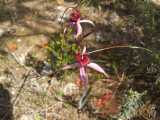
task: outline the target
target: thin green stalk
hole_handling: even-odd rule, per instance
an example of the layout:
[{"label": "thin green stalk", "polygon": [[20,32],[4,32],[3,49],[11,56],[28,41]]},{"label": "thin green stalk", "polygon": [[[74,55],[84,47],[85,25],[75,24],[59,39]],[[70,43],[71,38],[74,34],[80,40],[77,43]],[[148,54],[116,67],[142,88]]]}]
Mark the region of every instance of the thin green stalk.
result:
[{"label": "thin green stalk", "polygon": [[113,46],[105,48],[95,50],[87,53],[88,54],[96,53],[99,52],[112,49],[119,48],[125,48],[138,49],[144,50],[148,52],[154,54],[152,53],[154,52],[149,49],[142,47],[135,46],[129,45],[116,45],[118,46]]}]

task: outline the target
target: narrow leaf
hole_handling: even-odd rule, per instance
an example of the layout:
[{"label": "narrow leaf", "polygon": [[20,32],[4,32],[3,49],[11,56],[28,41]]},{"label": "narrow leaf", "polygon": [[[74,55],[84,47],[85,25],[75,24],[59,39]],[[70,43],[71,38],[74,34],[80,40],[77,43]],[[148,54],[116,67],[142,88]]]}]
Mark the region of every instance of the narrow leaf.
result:
[{"label": "narrow leaf", "polygon": [[89,94],[91,90],[91,86],[90,88],[86,88],[85,91],[84,91],[82,96],[79,101],[78,105],[78,109],[82,109],[86,104],[88,100]]}]

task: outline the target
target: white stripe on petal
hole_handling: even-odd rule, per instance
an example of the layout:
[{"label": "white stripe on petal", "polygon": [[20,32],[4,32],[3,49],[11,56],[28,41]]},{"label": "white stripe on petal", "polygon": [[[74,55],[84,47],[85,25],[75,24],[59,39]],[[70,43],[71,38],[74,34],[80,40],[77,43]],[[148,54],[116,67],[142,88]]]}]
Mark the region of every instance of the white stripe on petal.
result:
[{"label": "white stripe on petal", "polygon": [[90,20],[80,20],[80,23],[88,23],[94,26],[96,25]]},{"label": "white stripe on petal", "polygon": [[107,77],[109,77],[109,75],[103,70],[104,69],[97,64],[95,63],[90,63],[86,65],[88,66],[88,67],[93,69],[101,73],[102,73]]},{"label": "white stripe on petal", "polygon": [[82,55],[86,53],[86,46],[84,46],[82,53]]},{"label": "white stripe on petal", "polygon": [[76,38],[78,38],[82,33],[82,27],[80,23],[80,19],[79,19],[76,24],[77,24],[77,29]]}]

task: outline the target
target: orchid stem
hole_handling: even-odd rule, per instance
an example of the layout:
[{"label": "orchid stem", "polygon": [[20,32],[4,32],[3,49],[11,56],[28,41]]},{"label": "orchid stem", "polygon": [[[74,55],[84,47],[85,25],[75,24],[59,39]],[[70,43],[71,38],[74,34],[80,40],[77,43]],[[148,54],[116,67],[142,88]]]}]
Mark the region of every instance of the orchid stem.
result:
[{"label": "orchid stem", "polygon": [[150,53],[154,53],[152,51],[146,48],[142,47],[135,46],[127,45],[119,45],[117,46],[113,46],[105,48],[95,50],[87,53],[88,54],[96,53],[99,52],[112,49],[119,48],[126,48],[137,49],[141,49],[149,52]]}]

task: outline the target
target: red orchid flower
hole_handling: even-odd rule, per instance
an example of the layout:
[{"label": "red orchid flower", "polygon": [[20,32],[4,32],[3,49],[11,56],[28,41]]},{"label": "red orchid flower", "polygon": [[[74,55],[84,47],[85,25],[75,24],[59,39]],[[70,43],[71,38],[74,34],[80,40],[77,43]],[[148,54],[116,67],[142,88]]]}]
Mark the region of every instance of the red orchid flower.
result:
[{"label": "red orchid flower", "polygon": [[73,22],[77,22],[78,20],[79,18],[80,20],[81,15],[79,11],[76,9],[74,9],[70,15],[70,21]]},{"label": "red orchid flower", "polygon": [[76,25],[77,32],[76,33],[75,38],[77,38],[81,35],[83,30],[81,24],[82,23],[88,23],[92,25],[92,26],[96,26],[95,25],[92,21],[88,20],[81,20],[81,15],[79,11],[80,10],[74,9],[73,10],[70,15],[69,21],[70,21],[72,25]]},{"label": "red orchid flower", "polygon": [[94,63],[92,63],[87,53],[86,52],[86,48],[85,46],[82,52],[82,55],[81,53],[77,53],[76,56],[76,60],[77,62],[73,64],[69,65],[65,65],[67,66],[63,67],[63,70],[73,68],[79,67],[80,71],[80,78],[85,84],[85,86],[88,82],[88,77],[86,72],[86,68],[88,67],[97,71],[104,74],[107,78],[108,76],[108,74],[102,69],[104,68],[101,68],[98,64]]}]

